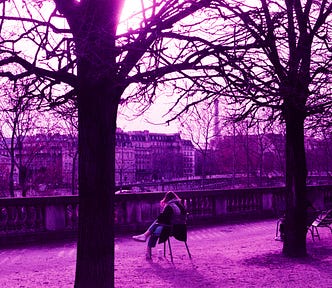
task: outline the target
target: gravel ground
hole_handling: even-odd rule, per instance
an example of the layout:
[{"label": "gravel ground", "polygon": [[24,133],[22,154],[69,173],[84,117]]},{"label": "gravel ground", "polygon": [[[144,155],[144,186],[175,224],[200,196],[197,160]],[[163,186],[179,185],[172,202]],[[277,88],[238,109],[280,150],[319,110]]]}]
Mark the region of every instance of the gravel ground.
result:
[{"label": "gravel ground", "polygon": [[[188,230],[188,243],[192,257],[190,261],[183,242],[171,240],[174,259],[174,264],[170,262],[170,257],[158,257],[158,250],[162,250],[163,246],[159,244],[153,251],[153,256],[151,261],[145,259],[145,243],[133,241],[130,236],[115,239],[115,288],[154,287],[190,288],[207,287],[249,287],[262,288],[269,287],[286,288],[299,287],[332,288],[332,235],[328,228],[320,228],[321,240],[312,241],[308,234],[307,244],[309,256],[301,259],[288,259],[281,254],[282,242],[274,241],[276,221],[261,221],[246,224],[222,225],[201,229]],[[74,281],[76,250],[75,243],[38,246],[30,246],[22,248],[0,250],[0,287],[19,288],[72,288]]]}]

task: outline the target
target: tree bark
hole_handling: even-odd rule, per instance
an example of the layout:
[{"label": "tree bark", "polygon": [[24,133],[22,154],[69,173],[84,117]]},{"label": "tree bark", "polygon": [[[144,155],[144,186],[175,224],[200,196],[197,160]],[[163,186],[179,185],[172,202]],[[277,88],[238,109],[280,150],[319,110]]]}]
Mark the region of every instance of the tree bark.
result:
[{"label": "tree bark", "polygon": [[[85,94],[80,94],[80,99],[79,148],[79,230],[77,252],[77,261],[75,287],[80,288],[96,287],[101,288],[105,287],[109,288],[114,286],[114,240],[113,221],[114,209],[113,205],[114,195],[114,171],[116,119],[117,105],[111,101],[109,95],[96,87],[96,89],[88,89]],[[91,100],[91,95],[94,95],[94,101]]]},{"label": "tree bark", "polygon": [[117,111],[120,98],[125,88],[121,85],[121,81],[118,77],[118,67],[116,63],[116,52],[115,38],[117,25],[123,0],[113,0],[83,1],[79,3],[60,0],[56,0],[58,9],[66,16],[74,37],[77,60],[78,124],[79,172],[79,219],[77,253],[75,288],[107,288],[114,287],[114,233],[113,229],[114,219],[115,163],[115,140]]},{"label": "tree bark", "polygon": [[286,131],[286,209],[285,236],[283,250],[284,254],[291,257],[302,257],[307,255],[306,246],[306,236],[307,232],[306,225],[306,208],[307,204],[306,185],[306,179],[307,175],[304,140],[304,113],[296,107],[291,107],[286,103],[285,107]]},{"label": "tree bark", "polygon": [[[115,85],[114,73],[108,73],[101,77],[97,77],[92,71],[98,71],[93,62],[79,61],[78,75],[80,80],[80,87],[78,103],[79,123],[79,229],[77,252],[77,261],[75,287],[81,288],[95,287],[102,288],[114,287],[114,233],[113,229],[114,219],[115,163],[115,143],[117,108],[120,97],[123,91]],[[109,59],[105,55],[105,62]],[[104,54],[100,53],[99,58]]]}]

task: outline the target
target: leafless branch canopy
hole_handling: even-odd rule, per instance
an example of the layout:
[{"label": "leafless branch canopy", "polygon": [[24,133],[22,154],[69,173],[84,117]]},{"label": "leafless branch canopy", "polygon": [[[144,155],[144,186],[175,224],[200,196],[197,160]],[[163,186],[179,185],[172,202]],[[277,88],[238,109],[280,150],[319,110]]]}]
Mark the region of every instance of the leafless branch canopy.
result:
[{"label": "leafless branch canopy", "polygon": [[[135,15],[119,23],[114,22],[114,31],[96,31],[114,39],[114,50],[109,53],[115,56],[115,61],[100,65],[112,72],[122,87],[135,87],[122,96],[122,103],[139,103],[143,112],[161,95],[171,88],[173,101],[171,120],[198,103],[207,100],[211,103],[218,97],[225,106],[233,108],[237,121],[252,115],[260,118],[263,113],[267,120],[283,119],[285,103],[289,103],[308,116],[308,126],[312,120],[326,126],[329,121],[332,101],[330,86],[331,82],[331,16],[332,4],[330,0],[318,1],[285,1],[262,0],[252,5],[250,1],[222,0],[179,1],[175,0],[141,1],[141,6]],[[54,107],[68,102],[75,106],[77,101],[76,56],[77,51],[73,39],[78,36],[72,34],[65,19],[72,19],[70,25],[76,25],[73,17],[63,17],[72,14],[79,15],[84,12],[85,5],[90,5],[93,1],[71,1],[55,0],[56,6],[44,1],[25,1],[23,7],[16,6],[16,1],[0,3],[3,12],[0,18],[0,75],[16,82],[27,78],[31,80],[30,94]],[[84,46],[84,38],[79,40],[80,49]],[[94,29],[83,25],[81,29]],[[318,113],[321,117],[313,117]]]}]

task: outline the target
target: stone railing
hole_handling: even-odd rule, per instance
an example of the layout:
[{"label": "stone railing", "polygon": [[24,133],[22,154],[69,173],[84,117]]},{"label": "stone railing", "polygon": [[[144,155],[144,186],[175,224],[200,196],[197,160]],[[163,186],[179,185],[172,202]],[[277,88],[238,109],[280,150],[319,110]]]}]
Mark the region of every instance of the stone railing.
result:
[{"label": "stone railing", "polygon": [[[177,192],[186,207],[188,211],[188,225],[220,223],[231,220],[252,219],[277,217],[284,213],[285,207],[285,187],[266,188],[244,189],[203,191]],[[118,231],[141,230],[146,228],[157,216],[160,211],[159,201],[163,198],[164,193],[145,193],[141,194],[127,194],[117,195],[115,227]],[[332,186],[319,186],[317,187],[308,187],[308,197],[316,208],[320,210],[332,207]]]},{"label": "stone railing", "polygon": [[60,239],[66,237],[76,237],[78,220],[78,196],[55,196],[53,197],[16,198],[0,198],[0,245],[8,243],[34,241],[41,241],[51,239]]},{"label": "stone railing", "polygon": [[[7,243],[54,239],[61,239],[65,237],[76,237],[77,233],[78,213],[78,196],[59,196],[55,197],[17,198],[0,198],[0,245]],[[220,223],[236,219],[252,219],[277,217],[284,211],[284,196],[285,188],[261,188],[255,189],[220,190],[204,191],[177,192],[189,212],[188,219],[188,225]],[[144,229],[160,214],[159,202],[165,193],[150,193],[115,195],[115,233],[131,232],[133,233]],[[332,186],[308,187],[309,198],[317,209],[324,209],[332,207]]]}]

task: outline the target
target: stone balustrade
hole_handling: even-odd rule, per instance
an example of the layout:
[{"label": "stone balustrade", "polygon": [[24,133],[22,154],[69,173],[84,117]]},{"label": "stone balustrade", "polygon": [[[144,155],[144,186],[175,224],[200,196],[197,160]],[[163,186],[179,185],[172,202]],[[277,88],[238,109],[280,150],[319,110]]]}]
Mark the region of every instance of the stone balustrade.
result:
[{"label": "stone balustrade", "polygon": [[52,197],[14,198],[0,198],[0,245],[32,241],[41,241],[51,239],[61,239],[64,237],[75,237],[77,233],[78,221],[78,196],[54,196]]},{"label": "stone balustrade", "polygon": [[[0,244],[27,241],[36,241],[52,239],[61,239],[65,237],[76,237],[78,224],[78,206],[79,202],[77,196],[56,196],[52,197],[16,198],[0,198]],[[269,188],[242,189],[226,190],[176,192],[181,198],[188,211],[188,226],[218,223],[237,219],[241,220],[277,217],[284,211],[284,202],[285,188]],[[123,194],[115,195],[115,232],[118,233],[143,231],[156,218],[160,211],[159,201],[163,198],[164,193],[151,193]],[[308,197],[317,209],[326,209],[332,207],[332,186],[317,186],[308,188]]]}]

